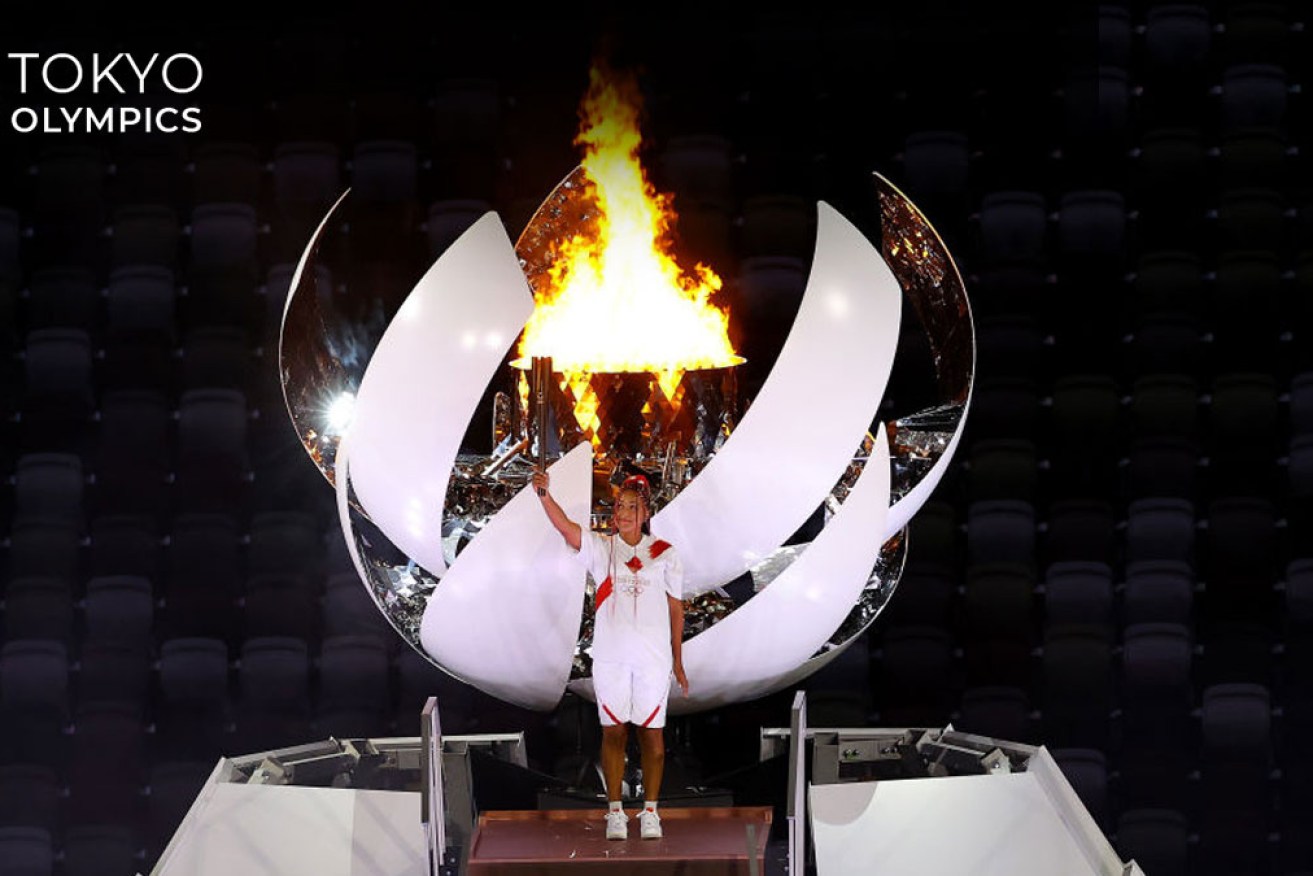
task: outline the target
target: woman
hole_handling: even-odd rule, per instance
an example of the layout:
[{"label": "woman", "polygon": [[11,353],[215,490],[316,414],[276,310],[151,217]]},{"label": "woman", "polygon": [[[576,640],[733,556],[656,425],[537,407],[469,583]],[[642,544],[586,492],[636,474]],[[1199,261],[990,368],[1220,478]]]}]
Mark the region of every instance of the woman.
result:
[{"label": "woman", "polygon": [[664,765],[664,728],[671,672],[685,697],[689,690],[682,662],[683,607],[682,602],[683,571],[676,550],[668,543],[652,537],[647,524],[650,516],[650,487],[643,475],[630,476],[620,486],[613,509],[613,534],[594,533],[569,519],[548,491],[549,475],[539,470],[532,481],[548,517],[597,583],[592,653],[594,686],[602,732],[601,761],[609,804],[606,838],[624,840],[629,832],[621,801],[621,784],[629,724],[638,727],[646,804],[639,817],[641,838],[650,840],[663,836],[656,804]]}]

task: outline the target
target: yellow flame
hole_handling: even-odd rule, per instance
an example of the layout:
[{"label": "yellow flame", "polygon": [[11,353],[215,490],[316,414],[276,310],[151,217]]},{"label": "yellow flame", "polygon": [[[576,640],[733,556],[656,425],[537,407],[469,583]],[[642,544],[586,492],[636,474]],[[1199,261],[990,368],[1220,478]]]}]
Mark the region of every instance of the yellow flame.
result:
[{"label": "yellow flame", "polygon": [[597,413],[599,406],[599,400],[591,385],[589,373],[580,371],[571,371],[566,373],[560,387],[564,391],[568,387],[575,401],[573,411],[577,422],[587,438],[595,442],[598,437],[597,432],[600,426],[600,419]]},{"label": "yellow flame", "polygon": [[[518,352],[522,358],[551,355],[554,369],[564,373],[655,371],[668,398],[686,370],[729,366],[740,363],[728,338],[728,314],[709,300],[723,282],[709,267],[699,264],[686,273],[669,252],[669,234],[674,218],[669,197],[654,191],[637,157],[641,146],[639,93],[632,76],[614,74],[600,64],[590,69],[590,85],[580,110],[582,126],[574,142],[586,148],[582,165],[598,209],[597,232],[592,236],[576,235],[558,247],[545,289],[539,289],[535,311],[526,326]],[[569,381],[581,405],[587,395],[576,379]],[[596,418],[593,410],[578,411],[581,425]]]}]

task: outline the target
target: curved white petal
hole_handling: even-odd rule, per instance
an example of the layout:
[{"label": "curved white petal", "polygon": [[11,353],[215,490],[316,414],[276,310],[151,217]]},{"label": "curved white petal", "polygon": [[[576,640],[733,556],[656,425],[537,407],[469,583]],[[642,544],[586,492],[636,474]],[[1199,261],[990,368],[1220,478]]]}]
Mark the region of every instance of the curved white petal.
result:
[{"label": "curved white petal", "polygon": [[690,696],[684,699],[673,685],[668,706],[671,714],[686,713],[763,695],[787,683],[844,621],[864,586],[882,547],[881,534],[889,505],[890,471],[886,433],[882,427],[875,432],[876,442],[870,460],[839,510],[802,555],[762,591],[723,620],[683,644],[683,661],[690,684]]},{"label": "curved white petal", "polygon": [[533,309],[533,298],[498,215],[490,212],[468,229],[427,271],[390,322],[362,378],[350,429],[353,448],[352,483],[357,499],[375,524],[398,547],[434,575],[444,571],[441,531],[445,494],[459,446],[476,406]]},{"label": "curved white petal", "polygon": [[[520,491],[463,550],[430,596],[421,621],[420,638],[425,652],[454,675],[475,681],[480,688],[500,698],[533,709],[549,709],[559,700],[569,675],[580,624],[585,587],[585,573],[547,517],[531,487]],[[584,441],[550,467],[553,495],[571,519],[587,525],[591,506],[592,464],[591,446]]]},{"label": "curved white petal", "polygon": [[702,592],[737,576],[786,541],[812,514],[840,478],[877,411],[894,360],[901,314],[901,288],[879,253],[852,224],[825,202],[819,202],[816,252],[804,296],[791,331],[764,386],[723,447],[689,485],[652,520],[653,533],[678,546],[686,567],[686,594]]}]

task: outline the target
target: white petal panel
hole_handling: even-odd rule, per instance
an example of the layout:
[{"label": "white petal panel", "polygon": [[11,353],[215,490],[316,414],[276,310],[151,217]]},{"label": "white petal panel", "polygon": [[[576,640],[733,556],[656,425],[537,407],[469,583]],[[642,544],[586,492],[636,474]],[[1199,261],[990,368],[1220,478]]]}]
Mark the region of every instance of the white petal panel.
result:
[{"label": "white petal panel", "polygon": [[[481,689],[508,701],[533,709],[549,709],[559,700],[568,679],[579,630],[585,587],[585,573],[558,532],[552,526],[531,486],[518,493],[463,550],[431,594],[421,622],[420,636],[425,652],[456,676],[475,681]],[[591,503],[592,447],[584,441],[550,467],[552,494],[571,519],[586,526]]]},{"label": "white petal panel", "polygon": [[901,289],[879,253],[852,224],[825,202],[819,202],[816,252],[804,296],[791,331],[764,386],[722,448],[690,484],[653,518],[652,532],[678,546],[686,570],[686,593],[702,592],[737,576],[786,541],[812,514],[839,479],[875,415],[892,367],[900,324]]},{"label": "white petal panel", "polygon": [[879,555],[889,502],[890,471],[886,433],[883,427],[875,431],[876,443],[869,461],[844,503],[807,550],[787,569],[745,605],[683,645],[683,660],[691,691],[686,700],[672,684],[669,709],[671,714],[687,713],[760,696],[779,687],[821,647],[847,617]]},{"label": "white petal panel", "polygon": [[428,270],[391,321],[370,361],[360,385],[350,429],[353,449],[352,481],[356,496],[372,520],[397,546],[431,573],[441,575],[444,569],[441,529],[448,480],[466,428],[486,388],[533,310],[533,298],[498,215],[490,212],[468,229]]}]

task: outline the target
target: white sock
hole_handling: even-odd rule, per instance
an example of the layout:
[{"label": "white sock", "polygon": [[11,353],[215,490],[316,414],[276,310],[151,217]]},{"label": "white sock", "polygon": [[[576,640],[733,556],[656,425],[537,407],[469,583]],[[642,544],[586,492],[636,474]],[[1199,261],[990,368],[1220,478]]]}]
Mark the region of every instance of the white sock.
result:
[{"label": "white sock", "polygon": [[609,811],[613,812],[622,811],[622,805],[621,801],[609,801]]},{"label": "white sock", "polygon": [[658,805],[657,801],[645,801],[645,809],[648,811],[656,812]]}]

